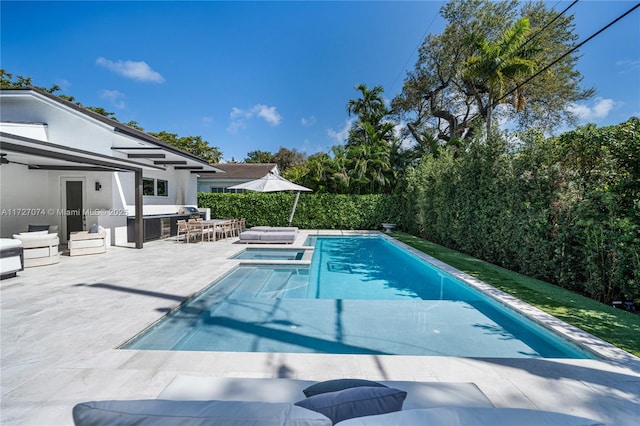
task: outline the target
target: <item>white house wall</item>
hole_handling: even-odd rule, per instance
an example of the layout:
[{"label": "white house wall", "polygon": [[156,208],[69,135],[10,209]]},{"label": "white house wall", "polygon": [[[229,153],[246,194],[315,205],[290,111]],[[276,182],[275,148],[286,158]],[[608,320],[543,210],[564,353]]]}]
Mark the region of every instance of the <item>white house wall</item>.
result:
[{"label": "white house wall", "polygon": [[[87,215],[85,225],[87,230],[94,222],[109,229],[111,242],[127,244],[126,237],[127,216],[135,215],[135,172],[47,171],[29,170],[24,166],[16,164],[4,164],[0,169],[1,187],[0,207],[7,213],[38,211],[38,217],[16,214],[4,214],[0,219],[0,235],[10,238],[12,234],[26,231],[29,224],[41,224],[58,225],[61,240],[65,241],[67,237],[63,233],[62,200],[61,183],[64,178],[82,178],[85,182],[85,208],[88,212],[95,211],[96,215]],[[22,94],[2,96],[1,118],[6,132],[11,133],[11,123],[15,123],[16,133],[19,127],[24,136],[116,158],[127,158],[126,152],[115,151],[111,147],[130,146],[132,141],[138,142],[136,138],[114,131],[113,127],[60,104],[44,95]],[[170,164],[165,170],[143,170],[143,177],[166,180],[168,184],[168,196],[143,196],[143,215],[175,214],[181,206],[197,206],[197,175],[187,170],[175,170]],[[100,182],[100,190],[95,189],[95,182]],[[19,211],[14,209],[39,209]]]},{"label": "white house wall", "polygon": [[[143,177],[148,178],[168,180],[168,196],[143,196],[143,215],[172,214],[176,214],[179,208],[186,205],[191,206],[197,206],[197,196],[196,192],[197,182],[197,176],[187,171],[177,170],[169,170],[165,171],[147,171],[143,172]],[[130,214],[134,215],[135,193],[135,173],[119,172],[117,174],[124,197],[121,201]]]},{"label": "white house wall", "polygon": [[253,179],[235,179],[231,180],[227,179],[204,179],[202,178],[198,180],[197,191],[200,192],[211,192],[211,187],[220,188],[225,188],[252,180]]},{"label": "white house wall", "polygon": [[5,238],[11,238],[13,234],[27,231],[29,224],[43,224],[56,225],[55,216],[47,214],[51,202],[50,186],[45,172],[41,174],[33,173],[24,166],[16,164],[3,164],[0,168],[0,207],[1,211],[0,222],[0,237]]},{"label": "white house wall", "polygon": [[[24,166],[16,164],[5,164],[0,167],[0,207],[2,214],[0,221],[0,235],[4,238],[11,238],[12,234],[28,231],[28,225],[58,225],[60,239],[65,242],[67,236],[63,234],[65,217],[67,213],[62,204],[63,180],[83,180],[85,184],[84,199],[85,229],[95,223],[109,229],[115,226],[126,226],[126,211],[114,206],[112,195],[112,172],[90,172],[46,171],[30,170]],[[95,191],[95,182],[100,182],[102,187],[99,191]]]}]

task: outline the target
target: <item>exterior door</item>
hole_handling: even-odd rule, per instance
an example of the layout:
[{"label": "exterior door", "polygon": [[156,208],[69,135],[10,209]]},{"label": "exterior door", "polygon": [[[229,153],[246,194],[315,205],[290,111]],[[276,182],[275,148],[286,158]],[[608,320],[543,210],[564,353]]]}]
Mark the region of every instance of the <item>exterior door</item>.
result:
[{"label": "exterior door", "polygon": [[65,221],[66,229],[65,233],[68,241],[71,232],[81,231],[84,230],[85,225],[84,206],[84,180],[63,180],[63,193],[64,197],[63,202],[63,206],[65,210]]}]

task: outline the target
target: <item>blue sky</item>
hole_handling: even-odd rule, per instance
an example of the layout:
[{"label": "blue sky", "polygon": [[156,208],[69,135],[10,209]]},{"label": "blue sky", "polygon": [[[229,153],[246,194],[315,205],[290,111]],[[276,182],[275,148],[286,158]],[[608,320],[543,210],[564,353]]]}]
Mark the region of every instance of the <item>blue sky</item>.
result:
[{"label": "blue sky", "polygon": [[[445,24],[438,14],[442,1],[381,2],[346,1],[334,2],[167,2],[1,2],[0,66],[10,73],[32,78],[35,85],[49,87],[54,84],[86,106],[102,106],[123,122],[134,120],[147,131],[200,136],[223,152],[224,160],[242,161],[250,150],[276,151],[282,146],[310,154],[328,151],[332,145],[344,142],[350,121],[345,107],[349,99],[357,97],[356,84],[382,85],[389,100],[399,93],[407,70],[414,68],[418,47],[427,33],[440,34]],[[575,107],[585,122],[601,125],[617,124],[640,112],[640,8],[634,12],[583,47],[578,67],[584,77],[584,86],[597,88],[596,97]],[[582,1],[569,10],[575,15],[576,30],[581,41],[635,5],[635,1]],[[571,1],[549,1],[560,12]]]}]

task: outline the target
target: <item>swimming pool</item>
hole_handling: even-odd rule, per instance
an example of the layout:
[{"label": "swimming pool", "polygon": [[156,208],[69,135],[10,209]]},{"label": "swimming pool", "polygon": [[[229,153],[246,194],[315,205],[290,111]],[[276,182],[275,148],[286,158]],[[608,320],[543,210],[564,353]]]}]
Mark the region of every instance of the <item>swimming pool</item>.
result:
[{"label": "swimming pool", "polygon": [[258,352],[297,352],[361,354],[425,355],[476,357],[493,357],[594,358],[590,354],[542,327],[401,248],[390,239],[378,236],[353,236],[349,237],[318,237],[307,243],[316,245],[310,265],[241,265],[182,305],[161,321],[122,347],[129,349],[188,350]]}]

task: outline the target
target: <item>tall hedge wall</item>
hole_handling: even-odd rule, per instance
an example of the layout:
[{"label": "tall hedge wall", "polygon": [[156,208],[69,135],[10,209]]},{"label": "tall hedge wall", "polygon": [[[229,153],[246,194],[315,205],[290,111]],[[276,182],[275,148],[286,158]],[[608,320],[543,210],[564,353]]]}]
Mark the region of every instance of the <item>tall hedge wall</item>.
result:
[{"label": "tall hedge wall", "polygon": [[[382,222],[394,222],[398,220],[400,196],[380,194],[369,195],[313,194],[301,193],[292,225],[304,229],[381,229]],[[241,217],[246,219],[248,226],[264,225],[273,226],[286,226],[295,200],[295,193],[280,192],[276,193],[266,193],[249,192],[241,194],[225,193],[198,193],[198,206],[202,208],[210,208],[212,217]]]},{"label": "tall hedge wall", "polygon": [[560,285],[607,303],[620,298],[640,303],[640,120],[634,119],[620,125],[602,128],[590,125],[549,140],[538,135],[527,135],[521,148],[516,151],[499,136],[495,135],[487,141],[473,142],[462,151],[441,153],[438,157],[425,158],[420,165],[408,173],[403,224],[409,232],[507,268]]}]

